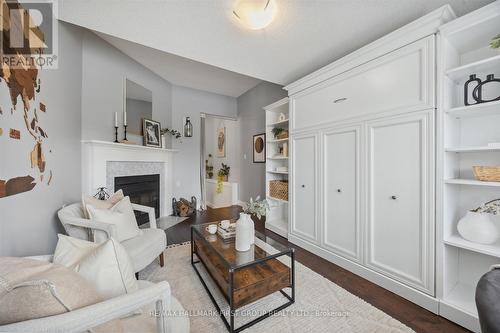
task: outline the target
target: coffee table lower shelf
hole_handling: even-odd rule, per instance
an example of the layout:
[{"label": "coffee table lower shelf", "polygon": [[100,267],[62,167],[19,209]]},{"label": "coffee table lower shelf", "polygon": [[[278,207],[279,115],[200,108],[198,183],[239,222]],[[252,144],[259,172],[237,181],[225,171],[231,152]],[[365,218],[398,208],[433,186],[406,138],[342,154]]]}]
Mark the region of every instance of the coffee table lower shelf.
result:
[{"label": "coffee table lower shelf", "polygon": [[[275,254],[248,264],[234,268],[223,265],[217,261],[217,256],[209,251],[211,250],[201,241],[191,234],[191,264],[203,285],[223,322],[230,333],[238,333],[293,304],[295,300],[295,271],[294,250],[290,248],[289,252]],[[269,311],[235,329],[235,315],[237,309],[279,291],[288,301],[275,309]],[[229,322],[199,270],[197,265],[202,265],[210,278],[219,289],[229,305]],[[286,266],[276,258],[289,254],[291,261],[291,267]],[[252,275],[252,271],[258,271],[253,280],[247,278]],[[285,287],[291,289],[290,294],[284,292]]]}]

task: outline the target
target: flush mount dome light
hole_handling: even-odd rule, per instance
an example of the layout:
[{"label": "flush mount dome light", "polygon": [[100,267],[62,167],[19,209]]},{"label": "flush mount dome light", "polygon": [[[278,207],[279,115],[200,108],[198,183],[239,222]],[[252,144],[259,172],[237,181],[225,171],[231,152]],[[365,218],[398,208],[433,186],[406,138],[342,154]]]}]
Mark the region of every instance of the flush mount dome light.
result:
[{"label": "flush mount dome light", "polygon": [[277,10],[277,6],[275,0],[239,0],[236,4],[233,14],[247,27],[253,30],[257,30],[262,29],[269,25],[273,20],[276,14]]}]

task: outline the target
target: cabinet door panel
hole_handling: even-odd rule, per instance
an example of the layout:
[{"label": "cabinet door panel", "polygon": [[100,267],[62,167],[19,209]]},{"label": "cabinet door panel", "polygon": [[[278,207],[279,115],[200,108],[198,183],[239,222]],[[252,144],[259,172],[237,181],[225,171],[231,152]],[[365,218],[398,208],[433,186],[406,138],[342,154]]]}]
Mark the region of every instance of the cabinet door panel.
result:
[{"label": "cabinet door panel", "polygon": [[293,190],[292,197],[292,227],[291,234],[316,243],[318,238],[317,217],[317,196],[316,189],[317,167],[317,136],[314,134],[294,137],[292,140],[292,155],[293,159],[292,170],[292,186]]},{"label": "cabinet door panel", "polygon": [[433,292],[434,244],[433,188],[434,184],[433,143],[433,110],[426,112],[374,122],[368,124],[369,176],[367,242],[367,266],[421,290],[429,293]]},{"label": "cabinet door panel", "polygon": [[334,252],[353,260],[358,261],[359,255],[360,215],[359,198],[359,163],[360,131],[359,127],[353,127],[328,131],[323,135],[323,154],[324,158],[323,177],[323,245]]}]

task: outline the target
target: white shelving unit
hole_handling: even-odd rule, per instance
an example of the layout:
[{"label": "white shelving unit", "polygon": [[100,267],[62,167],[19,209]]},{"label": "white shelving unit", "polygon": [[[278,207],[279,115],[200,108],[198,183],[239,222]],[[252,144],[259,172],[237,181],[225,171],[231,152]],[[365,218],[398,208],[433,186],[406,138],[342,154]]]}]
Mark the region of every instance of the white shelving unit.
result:
[{"label": "white shelving unit", "polygon": [[[464,84],[472,73],[484,81],[488,73],[500,77],[500,54],[488,46],[490,39],[500,32],[500,2],[495,2],[489,5],[442,26],[440,30],[440,61],[438,78],[440,89],[440,104],[438,108],[438,117],[437,230],[437,296],[440,300],[440,314],[475,332],[480,332],[477,312],[474,298],[476,285],[481,276],[488,271],[491,265],[500,263],[500,241],[494,244],[486,245],[474,243],[464,239],[458,234],[457,224],[467,211],[493,199],[500,198],[500,183],[475,180],[472,171],[472,166],[487,166],[500,165],[500,146],[491,146],[487,144],[500,142],[500,132],[497,125],[500,121],[500,101],[464,106]],[[500,94],[500,91],[487,91],[488,95]]]},{"label": "white shelving unit", "polygon": [[[288,138],[282,139],[275,139],[272,132],[273,128],[282,128],[289,131],[289,107],[288,98],[285,98],[263,108],[266,114],[266,152],[267,156],[266,161],[266,197],[270,205],[270,210],[266,218],[266,228],[288,239],[288,201],[271,197],[269,191],[269,182],[273,180],[288,180],[288,170],[289,156],[279,152],[284,145],[288,147]],[[287,167],[287,171],[282,170],[278,171],[277,168],[282,168]],[[284,115],[284,119],[280,119],[280,115]]]}]

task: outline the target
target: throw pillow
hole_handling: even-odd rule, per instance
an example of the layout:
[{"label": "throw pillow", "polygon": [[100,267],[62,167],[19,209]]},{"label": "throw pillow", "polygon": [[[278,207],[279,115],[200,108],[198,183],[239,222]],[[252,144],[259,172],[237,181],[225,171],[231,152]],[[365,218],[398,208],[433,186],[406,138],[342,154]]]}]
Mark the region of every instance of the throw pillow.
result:
[{"label": "throw pillow", "polygon": [[17,322],[60,314],[100,302],[102,298],[93,285],[80,275],[63,266],[33,259],[6,257],[0,257],[0,325],[4,325]]},{"label": "throw pillow", "polygon": [[[87,204],[87,208],[90,219],[115,225],[117,233],[116,237],[120,242],[129,239],[134,238],[142,233],[138,227],[134,212],[129,197],[125,197],[110,209],[99,209]],[[97,238],[96,241],[100,241]]]},{"label": "throw pillow", "polygon": [[98,292],[106,299],[112,298],[127,293],[138,291],[138,285],[130,259],[124,247],[116,240],[112,238],[102,244],[98,244],[78,239],[63,235],[58,235],[59,238],[54,255],[54,262],[73,269],[87,280],[95,285]]},{"label": "throw pillow", "polygon": [[109,197],[108,199],[104,200],[100,200],[92,196],[82,194],[82,204],[84,212],[86,218],[91,218],[88,212],[87,207],[89,205],[95,208],[102,209],[110,209],[117,203],[121,201],[124,197],[123,191],[120,189]]}]

